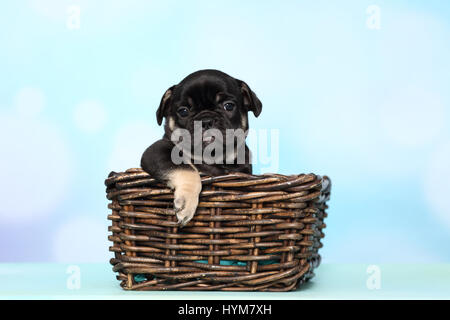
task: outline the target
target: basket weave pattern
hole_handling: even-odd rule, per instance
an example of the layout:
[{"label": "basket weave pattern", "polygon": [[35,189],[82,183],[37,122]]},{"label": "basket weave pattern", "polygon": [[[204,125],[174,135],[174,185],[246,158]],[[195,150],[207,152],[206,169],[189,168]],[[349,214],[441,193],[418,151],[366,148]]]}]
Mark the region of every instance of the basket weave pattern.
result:
[{"label": "basket weave pattern", "polygon": [[216,290],[239,291],[292,291],[314,276],[313,270],[321,263],[318,251],[322,245],[320,241],[324,236],[323,231],[331,185],[329,178],[310,174],[285,176],[276,174],[252,175],[238,173],[214,177],[202,176],[202,190],[197,211],[193,219],[183,228],[179,227],[173,207],[173,191],[158,182],[140,169],[131,169],[121,173],[112,172],[106,180],[107,198],[112,201],[108,206],[112,213],[108,217],[111,222],[109,240],[113,242],[109,250],[115,253],[111,263],[123,288],[129,290]]}]

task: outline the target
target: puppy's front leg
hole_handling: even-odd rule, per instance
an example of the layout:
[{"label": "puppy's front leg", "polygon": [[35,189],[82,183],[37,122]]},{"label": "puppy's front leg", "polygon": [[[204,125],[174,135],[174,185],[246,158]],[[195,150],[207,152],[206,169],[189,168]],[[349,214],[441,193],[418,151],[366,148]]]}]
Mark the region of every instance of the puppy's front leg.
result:
[{"label": "puppy's front leg", "polygon": [[141,167],[155,178],[162,182],[166,183],[170,188],[174,189],[174,207],[179,222],[183,227],[191,220],[195,213],[199,200],[199,196],[202,186],[200,176],[196,168],[191,164],[183,164],[175,165],[171,159],[171,151],[174,146],[171,141],[162,139],[157,141],[146,150],[143,155],[141,161]]},{"label": "puppy's front leg", "polygon": [[186,225],[194,216],[199,200],[199,196],[202,186],[200,176],[197,170],[194,168],[190,170],[186,168],[179,169],[175,169],[168,174],[168,186],[174,189],[174,208],[179,222],[181,226]]}]

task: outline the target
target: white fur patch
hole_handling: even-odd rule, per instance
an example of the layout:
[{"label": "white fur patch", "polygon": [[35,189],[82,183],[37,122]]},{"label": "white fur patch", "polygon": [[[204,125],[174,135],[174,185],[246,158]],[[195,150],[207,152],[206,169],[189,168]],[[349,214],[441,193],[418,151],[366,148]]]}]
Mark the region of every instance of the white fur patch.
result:
[{"label": "white fur patch", "polygon": [[244,130],[247,130],[248,126],[247,121],[247,116],[245,115],[244,114],[241,120],[241,125]]},{"label": "white fur patch", "polygon": [[183,169],[174,169],[168,176],[168,186],[174,189],[174,207],[179,223],[183,226],[187,224],[193,217],[196,211],[202,186],[200,176],[194,166],[195,171]]},{"label": "white fur patch", "polygon": [[172,132],[175,128],[175,122],[173,118],[174,117],[169,117],[168,120],[168,124],[171,131],[172,129]]}]

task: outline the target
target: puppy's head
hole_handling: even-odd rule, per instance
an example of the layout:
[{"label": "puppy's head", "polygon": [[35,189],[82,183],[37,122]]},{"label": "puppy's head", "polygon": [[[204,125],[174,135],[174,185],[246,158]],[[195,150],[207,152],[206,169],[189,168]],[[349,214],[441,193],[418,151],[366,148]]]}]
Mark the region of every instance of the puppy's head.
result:
[{"label": "puppy's head", "polygon": [[[262,104],[255,94],[246,83],[217,70],[202,70],[191,74],[181,81],[180,83],[169,88],[162,97],[161,102],[156,114],[158,124],[161,125],[164,117],[166,118],[165,127],[166,134],[170,136],[172,132],[178,128],[186,129],[193,134],[195,123],[201,123],[202,130],[215,129],[220,130],[225,138],[227,129],[241,129],[246,132],[248,129],[248,121],[247,112],[252,111],[257,118],[262,111]],[[204,146],[211,141],[203,141]]]}]

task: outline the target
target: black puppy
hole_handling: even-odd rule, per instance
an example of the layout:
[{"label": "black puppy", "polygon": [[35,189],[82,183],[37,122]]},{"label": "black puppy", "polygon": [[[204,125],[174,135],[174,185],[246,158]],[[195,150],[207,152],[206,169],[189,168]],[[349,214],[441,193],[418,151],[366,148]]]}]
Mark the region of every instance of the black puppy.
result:
[{"label": "black puppy", "polygon": [[[141,167],[155,178],[163,182],[174,190],[174,205],[179,223],[183,226],[191,220],[197,208],[199,195],[201,188],[200,172],[210,175],[217,175],[232,172],[252,173],[249,148],[245,145],[245,137],[248,130],[248,111],[252,111],[256,117],[261,113],[262,105],[259,99],[246,83],[217,70],[202,70],[191,74],[184,79],[180,83],[169,88],[163,96],[156,114],[158,125],[165,118],[165,133],[163,137],[145,150],[141,160]],[[241,145],[244,155],[236,149],[240,148],[235,136],[226,135],[231,129],[237,132],[244,132],[244,141]],[[214,160],[203,158],[207,150]],[[210,148],[213,144],[217,147],[224,147],[225,152],[218,152],[219,148]],[[233,146],[231,153],[226,147]],[[190,133],[190,137],[185,137],[186,133]],[[182,137],[180,142],[179,137],[181,132]],[[183,160],[180,164],[180,154]]]}]

